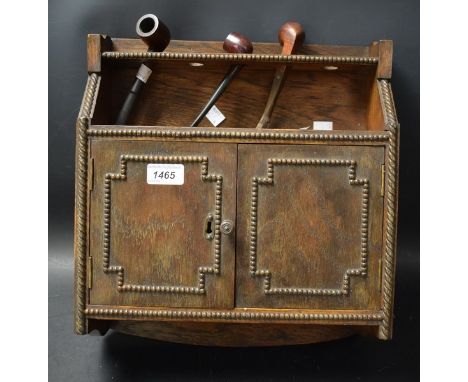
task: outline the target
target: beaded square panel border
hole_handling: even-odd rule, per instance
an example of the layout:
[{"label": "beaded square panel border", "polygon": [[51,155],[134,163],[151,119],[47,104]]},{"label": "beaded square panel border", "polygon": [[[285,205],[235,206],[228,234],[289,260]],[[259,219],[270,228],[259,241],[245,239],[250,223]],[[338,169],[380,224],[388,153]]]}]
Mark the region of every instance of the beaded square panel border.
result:
[{"label": "beaded square panel border", "polygon": [[[250,256],[250,275],[253,277],[259,277],[263,278],[263,290],[266,295],[295,295],[318,296],[345,296],[350,294],[350,282],[351,276],[367,276],[368,250],[368,215],[369,193],[369,180],[366,178],[356,178],[356,171],[357,162],[353,160],[327,159],[298,159],[268,158],[267,176],[261,177],[253,177],[251,183],[250,233],[250,244],[249,248]],[[292,166],[339,167],[343,167],[347,168],[347,178],[349,185],[361,187],[362,191],[360,233],[360,259],[358,267],[346,269],[343,275],[341,288],[331,289],[322,288],[274,287],[271,286],[272,272],[267,269],[258,269],[257,248],[258,198],[259,186],[274,186],[275,166]]]},{"label": "beaded square panel border", "polygon": [[[167,156],[135,155],[125,154],[120,157],[120,173],[106,173],[104,183],[104,209],[103,218],[104,226],[103,230],[104,234],[103,241],[103,269],[104,273],[109,274],[113,273],[117,275],[117,287],[119,292],[153,293],[190,294],[194,294],[199,295],[206,294],[206,275],[209,274],[219,276],[221,263],[221,231],[220,229],[222,217],[222,191],[223,179],[222,175],[208,173],[208,166],[209,159],[205,156]],[[128,162],[147,163],[155,162],[158,163],[198,163],[201,167],[201,171],[200,178],[202,182],[215,183],[214,229],[213,242],[213,264],[209,266],[202,266],[198,268],[198,286],[176,286],[131,284],[125,283],[125,270],[123,266],[119,265],[111,265],[110,257],[111,257],[110,243],[111,235],[111,196],[112,182],[119,181],[127,181],[127,176]]]}]

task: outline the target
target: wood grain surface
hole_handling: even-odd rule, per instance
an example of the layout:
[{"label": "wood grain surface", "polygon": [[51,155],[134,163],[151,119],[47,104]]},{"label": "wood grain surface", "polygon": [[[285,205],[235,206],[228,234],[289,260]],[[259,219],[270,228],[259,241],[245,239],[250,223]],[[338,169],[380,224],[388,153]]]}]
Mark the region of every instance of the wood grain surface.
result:
[{"label": "wood grain surface", "polygon": [[[369,46],[353,46],[306,44],[297,53],[312,55],[326,55],[359,56],[368,57],[370,56],[379,57],[374,51],[370,51]],[[221,40],[224,36],[219,36],[221,41],[199,41],[177,40],[172,40],[166,50],[168,52],[174,52],[185,53],[189,52],[200,53],[217,53],[222,52],[222,47],[223,43]],[[147,50],[147,46],[140,40],[135,38],[113,38],[112,50],[117,52],[130,51],[143,52]],[[282,49],[280,45],[276,43],[271,43],[253,42],[254,52],[261,54],[279,54]]]},{"label": "wood grain surface", "polygon": [[297,325],[289,326],[278,324],[234,324],[200,323],[157,322],[145,321],[141,322],[123,321],[111,323],[111,328],[120,332],[165,341],[206,346],[242,347],[261,346],[275,346],[312,343],[332,340],[349,336],[359,332],[359,328],[347,326],[307,325]]},{"label": "wood grain surface", "polygon": [[[345,69],[334,71],[323,70],[323,65],[307,68],[292,67],[276,103],[269,127],[277,129],[285,128],[296,129],[312,125],[314,121],[332,121],[336,130],[366,130],[368,126],[368,106],[371,86],[375,75],[375,67],[363,66],[359,72]],[[229,67],[228,62],[206,63],[200,67],[194,67],[185,62],[161,62],[153,63],[153,74],[142,91],[128,125],[173,126],[189,126],[210,97],[214,89],[223,78]],[[220,126],[227,127],[255,128],[263,112],[270,90],[274,75],[278,65],[246,65],[215,104],[227,119]],[[137,67],[130,62],[105,63],[93,124],[112,124],[125,98],[134,78]],[[198,126],[213,126],[206,118]]]}]

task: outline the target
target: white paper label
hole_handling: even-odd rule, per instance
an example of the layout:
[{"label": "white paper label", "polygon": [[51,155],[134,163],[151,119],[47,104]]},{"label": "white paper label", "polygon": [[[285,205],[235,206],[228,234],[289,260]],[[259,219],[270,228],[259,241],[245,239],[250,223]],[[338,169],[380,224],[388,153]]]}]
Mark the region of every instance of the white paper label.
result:
[{"label": "white paper label", "polygon": [[327,121],[314,121],[313,124],[313,130],[333,130],[333,122]]},{"label": "white paper label", "polygon": [[154,185],[184,185],[184,164],[147,164],[147,183]]},{"label": "white paper label", "polygon": [[206,116],[213,126],[217,127],[219,124],[225,120],[225,117],[221,112],[216,106],[217,105],[213,105],[213,106],[207,114]]}]

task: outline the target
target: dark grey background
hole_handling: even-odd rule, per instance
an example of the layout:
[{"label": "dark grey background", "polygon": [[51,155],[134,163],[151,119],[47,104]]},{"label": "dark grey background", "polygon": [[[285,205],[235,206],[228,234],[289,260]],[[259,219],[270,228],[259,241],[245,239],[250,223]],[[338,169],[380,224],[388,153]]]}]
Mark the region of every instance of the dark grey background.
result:
[{"label": "dark grey background", "polygon": [[[49,0],[49,319],[49,373],[51,381],[202,380],[370,380],[417,380],[419,373],[419,2],[406,0],[344,0],[310,1],[305,0],[273,1],[256,0],[204,1],[155,0],[146,1],[112,0]],[[74,182],[74,127],[86,81],[86,34],[101,33],[117,37],[135,37],[134,26],[139,16],[150,12],[158,15],[170,28],[173,39],[223,40],[230,31],[239,31],[254,41],[276,42],[279,25],[288,20],[298,20],[306,30],[306,43],[349,45],[367,45],[371,40],[394,39],[394,67],[392,83],[398,115],[401,125],[401,147],[399,237],[396,289],[395,331],[393,341],[381,342],[371,338],[355,338],[315,345],[278,348],[236,349],[208,348],[168,344],[112,333],[103,337],[77,336],[73,334],[72,269],[72,245]]]}]

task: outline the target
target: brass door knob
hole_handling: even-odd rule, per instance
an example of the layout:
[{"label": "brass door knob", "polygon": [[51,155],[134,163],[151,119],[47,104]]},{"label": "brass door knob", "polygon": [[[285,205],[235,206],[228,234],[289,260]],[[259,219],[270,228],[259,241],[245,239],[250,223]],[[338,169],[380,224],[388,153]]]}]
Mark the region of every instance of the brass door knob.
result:
[{"label": "brass door knob", "polygon": [[226,219],[221,222],[220,229],[222,233],[228,235],[232,233],[233,232],[234,224],[231,220]]}]

